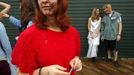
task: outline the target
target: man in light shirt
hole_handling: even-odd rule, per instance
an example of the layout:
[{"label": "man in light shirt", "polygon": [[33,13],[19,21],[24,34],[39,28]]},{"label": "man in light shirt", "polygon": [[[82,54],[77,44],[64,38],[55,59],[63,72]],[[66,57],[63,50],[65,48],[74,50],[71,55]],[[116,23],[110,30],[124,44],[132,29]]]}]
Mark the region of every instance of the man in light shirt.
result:
[{"label": "man in light shirt", "polygon": [[118,59],[118,53],[117,44],[120,40],[121,39],[122,27],[122,23],[121,14],[117,12],[112,10],[112,8],[111,4],[105,4],[104,7],[104,11],[106,15],[103,17],[102,22],[102,26],[101,31],[102,29],[101,33],[102,35],[101,40],[104,41],[105,46],[107,50],[107,52],[108,58],[107,56],[108,61],[112,61],[112,56],[111,58],[112,54],[112,52],[114,57],[113,58],[113,62],[114,66],[118,67],[119,65],[117,61]]}]

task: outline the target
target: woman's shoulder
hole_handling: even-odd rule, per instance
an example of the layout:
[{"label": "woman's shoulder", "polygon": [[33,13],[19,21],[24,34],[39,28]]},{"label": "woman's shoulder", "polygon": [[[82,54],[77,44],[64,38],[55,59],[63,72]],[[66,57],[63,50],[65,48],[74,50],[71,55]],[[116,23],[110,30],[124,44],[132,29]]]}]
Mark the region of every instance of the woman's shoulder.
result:
[{"label": "woman's shoulder", "polygon": [[69,30],[72,31],[77,31],[77,29],[75,27],[71,26],[69,26]]},{"label": "woman's shoulder", "polygon": [[75,28],[76,27],[70,26],[68,30],[68,31],[72,33],[77,34],[79,33],[77,29]]},{"label": "woman's shoulder", "polygon": [[101,17],[99,17],[98,21],[100,22],[101,21]]},{"label": "woman's shoulder", "polygon": [[91,20],[91,17],[89,17],[88,20]]}]

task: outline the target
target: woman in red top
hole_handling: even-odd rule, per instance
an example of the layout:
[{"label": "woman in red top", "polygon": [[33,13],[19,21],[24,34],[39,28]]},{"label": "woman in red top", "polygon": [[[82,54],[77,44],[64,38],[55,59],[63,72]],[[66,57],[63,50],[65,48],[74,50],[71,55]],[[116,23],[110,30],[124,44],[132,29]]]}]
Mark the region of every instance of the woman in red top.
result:
[{"label": "woman in red top", "polygon": [[80,58],[79,60],[80,48],[80,38],[79,34],[75,28],[71,26],[70,25],[69,20],[66,14],[67,12],[67,0],[35,0],[36,8],[35,16],[33,25],[25,30],[26,31],[22,32],[13,50],[12,57],[12,63],[16,65],[18,65],[17,66],[19,70],[19,74],[30,75],[70,75],[75,75],[74,71],[80,71],[82,68],[82,64]]}]

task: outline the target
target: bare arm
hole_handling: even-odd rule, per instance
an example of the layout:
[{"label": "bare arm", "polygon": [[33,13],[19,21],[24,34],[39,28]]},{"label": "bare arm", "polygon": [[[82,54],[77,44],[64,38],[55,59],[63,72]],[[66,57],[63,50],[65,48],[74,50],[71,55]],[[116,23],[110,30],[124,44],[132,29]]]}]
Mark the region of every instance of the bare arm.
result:
[{"label": "bare arm", "polygon": [[91,25],[90,27],[91,21],[89,17],[88,22],[88,29],[89,33],[90,31]]},{"label": "bare arm", "polygon": [[39,75],[39,71],[41,75],[69,75],[69,73],[64,71],[66,71],[66,68],[63,67],[58,65],[51,65],[49,66],[48,66],[36,69],[33,73],[33,75]]},{"label": "bare arm", "polygon": [[26,73],[21,73],[18,67],[17,66],[17,71],[16,75],[30,75]]},{"label": "bare arm", "polygon": [[[32,75],[39,75],[39,71],[41,75],[50,75],[48,74],[57,75],[55,74],[60,75],[69,75],[69,73],[64,71],[68,70],[67,69],[61,66],[57,65],[49,65],[51,66],[41,67],[43,68],[38,68],[35,70],[34,71]],[[20,72],[20,70],[18,68],[17,75],[30,75],[28,73],[24,73]]]},{"label": "bare arm", "polygon": [[95,33],[99,33],[100,32],[101,24],[101,17],[99,20],[99,24],[100,24],[97,28],[95,32]]},{"label": "bare arm", "polygon": [[99,25],[96,30],[95,33],[99,33],[100,31],[100,27],[102,26]]},{"label": "bare arm", "polygon": [[122,29],[122,21],[120,16],[120,19],[118,21],[118,31],[116,41],[120,41],[121,37]]},{"label": "bare arm", "polygon": [[122,22],[119,22],[118,27],[118,34],[121,35],[122,31]]},{"label": "bare arm", "polygon": [[[44,75],[48,75],[48,73],[45,67],[43,68],[42,69],[40,72],[43,71],[43,73]],[[33,74],[34,75],[39,75],[39,69],[39,68],[35,70]]]},{"label": "bare arm", "polygon": [[10,11],[11,6],[9,4],[2,2],[0,2],[0,5],[5,8],[0,12],[3,13],[8,13],[9,9]]}]

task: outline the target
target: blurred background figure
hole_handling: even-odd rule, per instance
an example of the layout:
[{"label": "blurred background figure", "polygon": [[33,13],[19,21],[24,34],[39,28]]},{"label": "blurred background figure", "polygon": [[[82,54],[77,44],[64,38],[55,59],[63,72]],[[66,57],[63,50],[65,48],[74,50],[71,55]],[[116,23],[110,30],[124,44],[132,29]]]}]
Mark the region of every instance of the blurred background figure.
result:
[{"label": "blurred background figure", "polygon": [[[32,21],[34,14],[34,5],[33,0],[20,0],[20,6],[21,12],[20,19],[18,19],[11,15],[5,13],[4,16],[4,17],[8,18],[8,19],[12,24],[11,25],[18,27],[20,31],[21,32],[27,28],[32,25]],[[18,35],[15,39],[17,40],[18,39]]]},{"label": "blurred background figure", "polygon": [[89,46],[87,54],[87,58],[92,58],[92,61],[95,62],[97,56],[99,41],[100,43],[100,32],[101,22],[101,18],[99,14],[100,14],[100,10],[98,8],[94,8],[92,12],[91,17],[89,17],[88,22],[88,33],[89,31],[88,36],[88,42]]},{"label": "blurred background figure", "polygon": [[[112,5],[110,4],[105,4],[104,7],[105,16],[103,17],[102,22],[103,22],[101,30],[102,30],[102,35],[101,40],[104,41],[105,46],[107,50],[107,56],[108,54],[107,58],[108,62],[111,61],[113,61],[113,62],[114,66],[118,67],[119,66],[118,61],[118,52],[117,45],[119,44],[117,44],[120,40],[121,39],[122,27],[122,23],[121,14],[117,12],[112,10]],[[112,53],[114,57],[113,56],[113,60],[112,59]]]},{"label": "blurred background figure", "polygon": [[[3,23],[1,21],[0,23],[0,75],[16,75],[16,70],[15,66],[11,63],[11,54],[12,50],[10,42],[8,36],[6,32],[6,30]],[[0,2],[0,7],[1,5],[4,9],[1,11],[0,12],[0,18],[1,20],[5,17],[3,16],[4,14],[2,13],[8,13],[9,10],[11,6],[10,5],[3,2]]]}]

